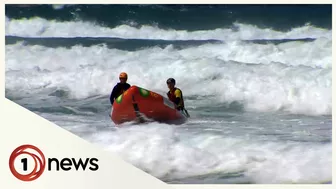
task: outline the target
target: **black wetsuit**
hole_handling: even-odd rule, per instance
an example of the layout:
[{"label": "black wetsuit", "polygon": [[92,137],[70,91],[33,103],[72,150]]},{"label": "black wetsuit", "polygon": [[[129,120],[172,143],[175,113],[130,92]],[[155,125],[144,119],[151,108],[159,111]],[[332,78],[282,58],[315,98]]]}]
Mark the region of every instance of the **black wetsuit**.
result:
[{"label": "black wetsuit", "polygon": [[131,87],[130,84],[126,83],[122,84],[123,83],[117,83],[113,89],[110,96],[110,102],[112,106],[113,104],[115,99],[120,96],[120,95]]}]

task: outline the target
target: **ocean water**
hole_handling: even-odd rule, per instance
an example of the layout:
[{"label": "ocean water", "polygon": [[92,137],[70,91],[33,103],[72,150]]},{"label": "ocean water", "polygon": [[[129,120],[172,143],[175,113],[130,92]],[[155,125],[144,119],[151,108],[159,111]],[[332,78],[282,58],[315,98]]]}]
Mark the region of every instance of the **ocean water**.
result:
[{"label": "ocean water", "polygon": [[[241,184],[332,183],[332,50],[331,5],[48,5],[38,5],[28,6],[6,5],[6,42],[5,51],[6,97],[71,132],[109,151],[116,153],[135,166],[168,183],[199,184]],[[109,98],[111,90],[118,80],[118,74],[122,71],[128,72],[130,84],[140,86],[164,95],[167,91],[166,78],[174,77],[184,94],[186,107],[191,115],[189,122],[178,126],[155,123],[140,125],[127,124],[119,128],[115,126],[108,115],[111,109]]]}]

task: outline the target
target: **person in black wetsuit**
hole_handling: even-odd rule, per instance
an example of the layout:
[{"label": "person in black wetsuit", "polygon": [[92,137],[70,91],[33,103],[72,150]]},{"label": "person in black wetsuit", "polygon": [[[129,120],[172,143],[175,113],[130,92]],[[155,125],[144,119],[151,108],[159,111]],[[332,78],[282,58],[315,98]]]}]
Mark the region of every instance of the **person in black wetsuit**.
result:
[{"label": "person in black wetsuit", "polygon": [[115,85],[111,93],[110,98],[110,102],[112,106],[113,104],[115,99],[117,98],[127,90],[131,87],[130,84],[127,83],[127,79],[128,79],[127,73],[123,72],[119,75],[120,82]]},{"label": "person in black wetsuit", "polygon": [[184,101],[181,89],[175,87],[176,82],[174,78],[169,78],[166,82],[169,89],[169,92],[168,90],[167,95],[170,101],[172,101],[176,106],[176,108],[178,111],[185,112],[185,114],[188,116],[186,117],[190,117],[189,113],[188,112],[185,108],[184,103]]},{"label": "person in black wetsuit", "polygon": [[174,78],[169,78],[166,83],[169,89],[168,93],[167,91],[167,95],[169,99],[169,100],[175,103],[177,111],[178,110],[183,110],[184,108],[184,102],[182,93],[181,89],[175,87],[176,82]]}]

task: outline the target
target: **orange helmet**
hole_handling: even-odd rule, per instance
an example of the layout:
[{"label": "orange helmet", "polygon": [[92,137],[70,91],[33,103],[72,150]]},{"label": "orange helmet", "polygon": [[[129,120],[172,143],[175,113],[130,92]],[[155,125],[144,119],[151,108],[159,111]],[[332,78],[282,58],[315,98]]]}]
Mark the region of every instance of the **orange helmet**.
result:
[{"label": "orange helmet", "polygon": [[126,79],[128,78],[127,73],[123,72],[121,74],[120,72],[119,78]]}]

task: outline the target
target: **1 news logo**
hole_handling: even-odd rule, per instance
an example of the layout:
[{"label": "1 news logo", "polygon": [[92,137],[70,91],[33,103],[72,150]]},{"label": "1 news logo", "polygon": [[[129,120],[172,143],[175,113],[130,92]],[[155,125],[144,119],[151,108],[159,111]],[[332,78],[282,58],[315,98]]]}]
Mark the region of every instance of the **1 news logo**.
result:
[{"label": "1 news logo", "polygon": [[[80,171],[80,166],[84,172],[88,169],[92,171],[96,171],[99,169],[99,165],[97,164],[98,160],[97,158],[87,158],[83,161],[80,157],[78,161],[74,158],[63,158],[60,160],[57,158],[50,158],[46,159],[45,156],[41,150],[35,146],[27,144],[17,147],[11,154],[9,160],[9,166],[10,170],[15,177],[20,180],[25,181],[31,181],[35,180],[41,176],[45,170],[46,166],[48,171],[69,171],[74,167],[76,171]],[[30,172],[27,174],[25,173]],[[33,164],[33,166],[30,165]]]}]

